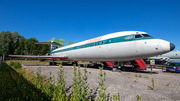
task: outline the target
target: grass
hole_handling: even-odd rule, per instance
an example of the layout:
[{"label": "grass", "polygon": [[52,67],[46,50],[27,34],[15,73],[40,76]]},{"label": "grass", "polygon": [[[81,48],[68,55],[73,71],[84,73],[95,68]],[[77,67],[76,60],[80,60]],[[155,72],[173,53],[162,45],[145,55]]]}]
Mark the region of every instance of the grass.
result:
[{"label": "grass", "polygon": [[9,60],[11,61],[6,61],[7,65],[8,64],[12,61],[13,62],[20,62],[22,64],[49,64],[49,61],[45,61],[33,60]]},{"label": "grass", "polygon": [[171,82],[170,82],[165,86],[169,86]]},{"label": "grass", "polygon": [[[62,65],[59,67],[58,78],[56,83],[54,77],[50,71],[50,76],[51,77],[47,78],[46,77],[41,75],[41,68],[38,68],[38,71],[35,73],[29,69],[25,69],[19,68],[16,69],[9,65],[5,64],[4,70],[3,72],[1,68],[0,71],[0,101],[8,100],[9,101],[21,101],[23,100],[28,101],[32,100],[33,101],[51,101],[49,100],[55,101],[53,100],[60,101],[92,101],[90,100],[97,101],[105,101],[108,99],[106,93],[107,86],[105,84],[106,78],[105,80],[106,74],[106,73],[102,71],[103,69],[101,66],[100,70],[99,77],[99,86],[95,91],[95,87],[92,96],[88,90],[89,85],[87,81],[88,80],[88,76],[87,74],[89,73],[85,67],[82,74],[80,70],[80,66],[76,67],[75,65],[74,67],[73,82],[73,91],[71,95],[67,97],[67,88],[65,80],[67,76],[67,72],[64,72]],[[120,94],[118,93],[119,94],[113,96],[114,101],[120,101]],[[96,91],[99,95],[94,95],[95,93]]]},{"label": "grass", "polygon": [[5,63],[4,70],[5,71],[2,71],[0,70],[0,88],[1,88],[0,93],[0,100],[2,101],[7,100],[18,101],[22,101],[22,99],[27,101],[32,100],[40,101],[47,100],[51,97],[47,95],[40,90],[35,87],[33,83],[29,81],[25,78],[23,77],[24,73],[25,75],[24,70],[19,70],[19,73],[15,70],[6,64]]}]

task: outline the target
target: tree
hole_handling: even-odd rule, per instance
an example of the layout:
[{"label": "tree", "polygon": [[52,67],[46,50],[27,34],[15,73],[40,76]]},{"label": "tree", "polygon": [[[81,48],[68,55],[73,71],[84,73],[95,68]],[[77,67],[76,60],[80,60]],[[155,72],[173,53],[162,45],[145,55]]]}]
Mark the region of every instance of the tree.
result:
[{"label": "tree", "polygon": [[16,54],[20,55],[24,55],[25,53],[25,40],[26,40],[22,35],[18,44],[18,46],[15,50],[14,54],[15,54],[18,55]]},{"label": "tree", "polygon": [[38,45],[34,43],[39,41],[34,37],[34,38],[27,39],[22,36],[16,31],[12,33],[9,31],[2,31],[0,34],[0,56],[2,56],[4,54],[10,54],[14,55],[12,54],[21,55],[44,55],[50,51],[48,50],[50,50],[48,45],[41,45],[43,44],[39,45]]},{"label": "tree", "polygon": [[11,32],[9,31],[5,31],[7,32],[2,31],[0,34],[0,47],[1,45],[0,49],[1,51],[1,55],[4,54],[11,54],[13,50],[11,49],[12,45]]},{"label": "tree", "polygon": [[0,34],[0,55],[5,54],[14,54],[15,50],[15,48],[16,50],[19,44],[20,37],[21,37],[17,31],[16,31],[12,33],[9,31],[4,32],[6,31],[2,31]]},{"label": "tree", "polygon": [[25,51],[27,55],[32,55],[34,50],[37,48],[37,44],[36,46],[35,42],[38,42],[36,38],[34,37],[35,38],[26,39],[25,42]]},{"label": "tree", "polygon": [[18,48],[19,44],[20,39],[21,41],[22,35],[21,37],[17,31],[16,31],[12,33],[11,36],[11,37],[13,44],[11,48],[14,50],[13,55],[15,53],[17,48]]}]

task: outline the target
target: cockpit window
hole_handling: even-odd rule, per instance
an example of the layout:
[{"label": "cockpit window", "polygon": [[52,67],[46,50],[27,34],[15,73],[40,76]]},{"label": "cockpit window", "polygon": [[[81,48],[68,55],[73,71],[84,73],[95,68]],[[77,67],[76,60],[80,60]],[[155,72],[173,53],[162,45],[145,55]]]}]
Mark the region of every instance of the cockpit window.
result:
[{"label": "cockpit window", "polygon": [[141,38],[143,37],[139,34],[137,34],[136,33],[135,38]]},{"label": "cockpit window", "polygon": [[148,34],[141,34],[145,37],[153,37]]}]

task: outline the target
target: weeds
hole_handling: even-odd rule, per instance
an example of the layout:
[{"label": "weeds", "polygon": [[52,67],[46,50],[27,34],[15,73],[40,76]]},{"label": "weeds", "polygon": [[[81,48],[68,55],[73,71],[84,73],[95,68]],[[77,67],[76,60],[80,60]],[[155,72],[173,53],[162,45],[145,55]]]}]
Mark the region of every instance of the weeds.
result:
[{"label": "weeds", "polygon": [[[67,92],[66,91],[66,81],[65,81],[67,73],[66,71],[65,74],[61,64],[59,69],[57,82],[55,82],[54,77],[50,71],[50,76],[46,80],[45,76],[41,76],[41,68],[38,68],[36,73],[33,76],[33,72],[27,69],[21,69],[21,68],[17,66],[17,68],[13,69],[7,65],[6,66],[4,73],[3,71],[2,73],[0,69],[0,82],[2,82],[0,86],[1,90],[0,91],[0,100],[11,100],[20,101],[24,100],[41,101],[53,100],[58,101],[91,101],[93,97],[93,99],[99,101],[104,101],[107,99],[106,96],[106,91],[107,87],[105,85],[105,80],[106,73],[102,71],[103,67],[99,68],[100,70],[99,77],[100,79],[98,93],[100,95],[95,98],[95,95],[89,96],[91,95],[89,91],[88,93],[88,87],[89,85],[87,81],[88,79],[88,72],[86,68],[84,68],[83,72],[84,72],[82,76],[81,72],[80,67],[79,65],[78,67],[74,66],[74,73],[73,82],[74,80],[73,87],[73,91],[70,97],[66,96]],[[116,95],[114,95],[116,101],[120,101],[120,97],[119,93]],[[95,93],[95,87],[93,92]],[[21,65],[19,62],[18,65],[20,64]]]},{"label": "weeds", "polygon": [[120,101],[120,94],[119,93],[116,95],[113,94],[113,100],[116,101]]},{"label": "weeds", "polygon": [[153,86],[152,90],[154,90],[154,85],[155,87],[154,80],[152,77],[152,86]]},{"label": "weeds", "polygon": [[12,65],[13,64],[14,68],[17,69],[22,67],[20,63],[21,62],[15,62],[10,64]]},{"label": "weeds", "polygon": [[13,60],[12,62],[11,60],[8,64],[9,66],[13,66],[14,64]]},{"label": "weeds", "polygon": [[169,86],[171,82],[170,82],[165,86]]},{"label": "weeds", "polygon": [[87,92],[87,89],[89,85],[87,82],[87,77],[88,79],[87,72],[86,68],[84,68],[84,75],[83,77],[80,70],[80,66],[78,66],[78,70],[74,64],[74,75],[73,82],[74,80],[73,88],[73,92],[71,98],[71,100],[76,101],[87,101],[90,96],[90,93]]},{"label": "weeds", "polygon": [[141,101],[141,96],[137,94],[136,97],[138,101]]},{"label": "weeds", "polygon": [[[99,87],[100,87],[98,92],[99,94],[99,98],[98,96],[96,100],[101,101],[105,101],[106,99],[106,93],[105,93],[107,88],[104,83],[105,81],[105,75],[106,75],[104,71],[104,75],[103,74],[102,69],[103,71],[103,67],[99,67],[100,71],[100,75],[99,73],[100,78]],[[103,80],[103,75],[104,77],[104,78]]]}]

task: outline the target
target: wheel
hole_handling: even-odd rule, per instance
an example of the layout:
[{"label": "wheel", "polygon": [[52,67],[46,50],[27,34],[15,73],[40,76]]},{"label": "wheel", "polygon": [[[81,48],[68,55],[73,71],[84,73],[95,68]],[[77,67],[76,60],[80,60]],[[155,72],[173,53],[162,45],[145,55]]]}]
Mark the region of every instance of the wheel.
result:
[{"label": "wheel", "polygon": [[118,68],[112,68],[112,72],[115,72],[117,69]]},{"label": "wheel", "polygon": [[52,62],[49,62],[49,65],[52,65]]}]

